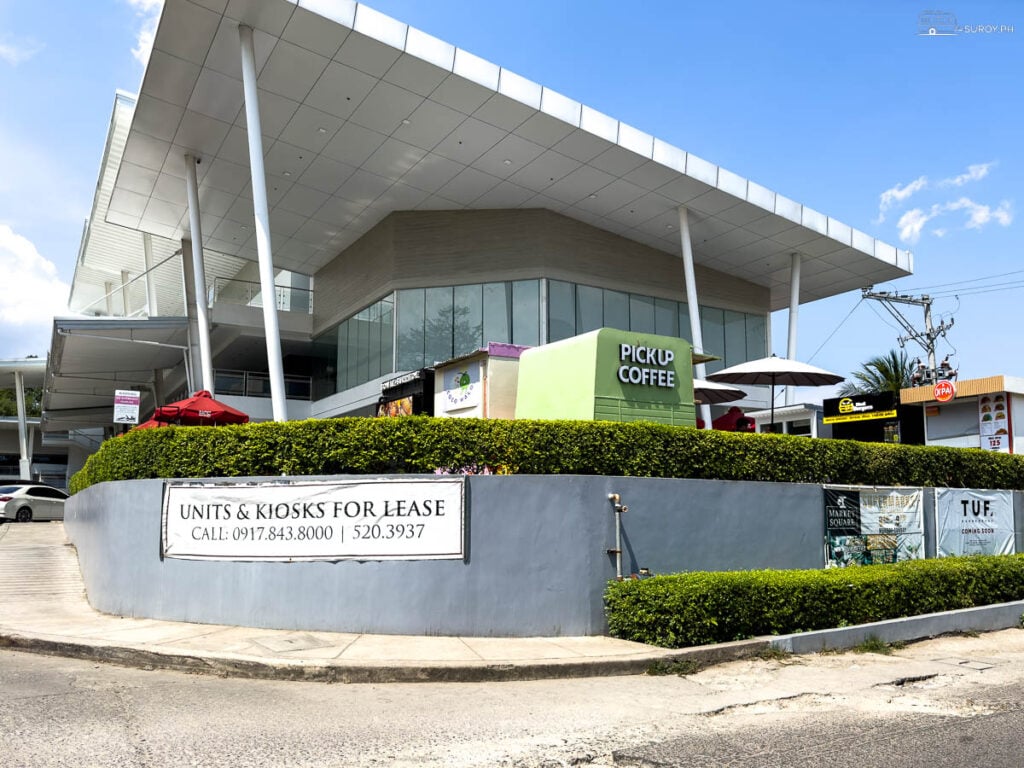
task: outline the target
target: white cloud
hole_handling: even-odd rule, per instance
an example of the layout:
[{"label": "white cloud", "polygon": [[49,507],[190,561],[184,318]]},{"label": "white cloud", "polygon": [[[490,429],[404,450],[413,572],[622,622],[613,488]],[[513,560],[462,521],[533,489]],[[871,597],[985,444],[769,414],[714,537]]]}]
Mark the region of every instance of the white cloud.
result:
[{"label": "white cloud", "polygon": [[0,59],[10,65],[15,66],[29,59],[44,48],[41,44],[31,41],[12,41],[8,38],[0,41]]},{"label": "white cloud", "polygon": [[154,43],[158,21],[164,0],[126,0],[129,5],[136,9],[136,14],[141,20],[141,26],[137,34],[136,47],[132,49],[132,55],[145,67],[147,63]]},{"label": "white cloud", "polygon": [[967,198],[961,198],[958,200],[945,204],[944,208],[949,211],[962,210],[968,212],[968,220],[964,226],[969,229],[980,229],[993,220],[1004,227],[1012,223],[1013,216],[1009,201],[1002,201],[997,208],[993,209],[989,206],[977,203]]},{"label": "white cloud", "polygon": [[939,182],[939,186],[944,187],[955,186],[959,187],[969,182],[979,180],[987,176],[989,171],[995,164],[992,162],[980,164],[973,164],[968,166],[967,172],[956,176],[945,179]]},{"label": "white cloud", "polygon": [[[1014,219],[1010,201],[1003,200],[996,208],[976,202],[966,197],[962,197],[956,200],[932,205],[927,214],[922,208],[915,208],[903,214],[898,223],[900,241],[913,244],[918,242],[924,227],[928,222],[945,214],[958,211],[965,211],[968,217],[964,225],[966,229],[980,230],[989,223],[994,222],[1005,227],[1010,225]],[[944,237],[949,231],[947,227],[933,229],[931,233],[938,237]]]},{"label": "white cloud", "polygon": [[933,213],[927,214],[920,208],[915,208],[903,214],[898,222],[899,234],[900,240],[906,243],[914,244],[919,241],[923,227],[937,214]]},{"label": "white cloud", "polygon": [[53,316],[68,314],[69,286],[58,277],[56,265],[40,254],[32,242],[15,232],[7,224],[0,224],[0,272],[4,277],[4,290],[0,292],[0,326],[18,326],[26,336],[38,334],[44,349],[48,345]]},{"label": "white cloud", "polygon": [[879,210],[879,214],[876,223],[882,223],[885,219],[885,212],[894,205],[902,202],[906,200],[915,193],[926,187],[928,183],[927,177],[922,176],[903,186],[898,183],[890,189],[886,190],[880,195]]}]

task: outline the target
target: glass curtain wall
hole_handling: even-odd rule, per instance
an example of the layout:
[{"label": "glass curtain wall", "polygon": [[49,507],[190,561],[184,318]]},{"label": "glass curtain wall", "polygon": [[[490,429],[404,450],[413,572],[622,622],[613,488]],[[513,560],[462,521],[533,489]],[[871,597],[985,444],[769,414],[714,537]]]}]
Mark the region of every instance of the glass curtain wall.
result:
[{"label": "glass curtain wall", "polygon": [[[684,302],[554,280],[547,282],[547,308],[542,306],[541,280],[528,280],[400,290],[371,305],[313,341],[319,365],[314,380],[314,399],[319,399],[397,371],[418,370],[475,351],[491,341],[532,347],[547,341],[557,341],[603,327],[691,339],[688,309]],[[766,355],[766,316],[701,306],[705,351],[723,358],[708,365],[710,371]],[[547,312],[548,339],[541,339],[543,311]]]}]

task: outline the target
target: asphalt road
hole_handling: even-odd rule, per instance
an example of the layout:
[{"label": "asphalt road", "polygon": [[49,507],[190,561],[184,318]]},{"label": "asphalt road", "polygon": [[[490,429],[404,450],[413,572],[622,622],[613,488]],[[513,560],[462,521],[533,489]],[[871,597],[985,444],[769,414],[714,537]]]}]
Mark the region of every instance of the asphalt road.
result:
[{"label": "asphalt road", "polygon": [[913,645],[893,656],[852,654],[760,659],[728,663],[688,676],[667,675],[479,684],[342,685],[233,679],[127,668],[0,650],[0,758],[5,768],[162,766],[452,766],[458,768],[581,765],[610,766],[783,766],[884,765],[888,767],[1019,766],[1024,715],[1020,694],[1024,673],[1024,631],[1011,630],[975,638],[954,638]]}]

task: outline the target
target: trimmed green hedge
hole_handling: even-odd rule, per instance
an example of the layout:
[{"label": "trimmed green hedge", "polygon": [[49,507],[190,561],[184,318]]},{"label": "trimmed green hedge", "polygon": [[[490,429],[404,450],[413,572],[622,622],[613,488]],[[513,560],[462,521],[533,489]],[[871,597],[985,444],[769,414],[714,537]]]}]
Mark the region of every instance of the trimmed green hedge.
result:
[{"label": "trimmed green hedge", "polygon": [[758,636],[824,629],[1024,599],[1024,555],[955,557],[840,569],[814,570],[722,572],[696,572],[611,583],[606,593],[606,608],[611,635],[643,643],[674,648],[735,640]]},{"label": "trimmed green hedge", "polygon": [[104,443],[70,482],[72,493],[102,481],[148,478],[386,473],[417,473],[487,467],[497,472],[520,474],[571,474],[850,484],[988,488],[1024,490],[1024,461],[1018,456],[966,449],[894,445],[773,435],[731,433],[637,422],[629,423],[569,421],[497,420],[404,417],[388,419],[346,418],[217,427],[173,427],[133,431]]}]

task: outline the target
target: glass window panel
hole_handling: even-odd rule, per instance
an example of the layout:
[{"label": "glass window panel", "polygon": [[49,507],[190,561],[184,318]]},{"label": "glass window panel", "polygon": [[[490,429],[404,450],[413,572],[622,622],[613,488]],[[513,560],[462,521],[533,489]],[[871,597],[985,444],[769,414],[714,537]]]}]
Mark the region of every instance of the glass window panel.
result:
[{"label": "glass window panel", "polygon": [[[368,311],[364,311],[351,320],[349,324],[354,324],[356,333],[356,354],[355,379],[354,384],[358,385],[369,380],[369,328]],[[353,331],[350,330],[350,338]]]},{"label": "glass window panel", "polygon": [[551,279],[548,283],[548,341],[551,342],[575,336],[575,286],[571,283]]},{"label": "glass window panel", "polygon": [[397,292],[397,369],[402,370],[417,370],[424,367],[424,307],[425,293],[424,289],[411,289]]},{"label": "glass window panel", "polygon": [[629,330],[641,333],[656,333],[655,314],[655,302],[652,297],[629,294]]},{"label": "glass window panel", "polygon": [[540,342],[540,280],[526,280],[512,282],[512,343],[527,346],[537,346]]},{"label": "glass window panel", "polygon": [[[725,352],[724,318],[723,310],[707,307],[701,307],[701,324],[703,340],[703,351],[709,354],[724,358]],[[726,367],[722,359],[706,363],[706,373],[712,373]]]},{"label": "glass window panel", "polygon": [[479,284],[475,285],[454,286],[454,356],[458,356],[472,352],[483,346],[483,287]]},{"label": "glass window panel", "polygon": [[629,297],[626,293],[610,290],[603,290],[604,327],[614,328],[629,331]]},{"label": "glass window panel", "polygon": [[497,342],[502,343],[511,343],[511,286],[507,283],[489,283],[483,285],[483,343]]},{"label": "glass window panel", "polygon": [[655,333],[659,335],[673,336],[674,337],[679,335],[678,303],[672,300],[662,299],[659,298],[655,300]]},{"label": "glass window panel", "polygon": [[453,287],[425,288],[425,362],[429,365],[451,359],[453,355]]},{"label": "glass window panel", "polygon": [[679,302],[678,307],[679,337],[687,340],[693,343],[688,305],[686,302]]},{"label": "glass window panel", "polygon": [[601,289],[579,284],[576,288],[576,333],[581,334],[604,327],[603,312],[603,293]]},{"label": "glass window panel", "polygon": [[738,312],[727,310],[723,312],[724,330],[724,339],[725,343],[724,350],[725,366],[731,366],[746,361],[746,331],[745,314]]},{"label": "glass window panel", "polygon": [[381,375],[381,315],[382,303],[378,302],[370,307],[369,312],[368,372],[368,376],[371,381]]},{"label": "glass window panel", "polygon": [[351,386],[350,372],[351,374],[349,337],[349,327],[350,323],[346,320],[338,326],[338,358],[337,362],[338,374],[339,391],[343,391]]},{"label": "glass window panel", "polygon": [[394,299],[393,295],[382,300],[381,305],[381,375],[395,371],[394,360]]},{"label": "glass window panel", "polygon": [[335,327],[313,340],[314,357],[315,361],[313,375],[313,399],[320,399],[330,396],[338,391],[338,348],[339,328]]},{"label": "glass window panel", "polygon": [[767,327],[765,315],[747,314],[746,319],[746,360],[753,360],[759,359],[767,356]]}]

